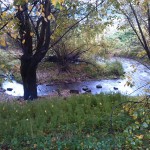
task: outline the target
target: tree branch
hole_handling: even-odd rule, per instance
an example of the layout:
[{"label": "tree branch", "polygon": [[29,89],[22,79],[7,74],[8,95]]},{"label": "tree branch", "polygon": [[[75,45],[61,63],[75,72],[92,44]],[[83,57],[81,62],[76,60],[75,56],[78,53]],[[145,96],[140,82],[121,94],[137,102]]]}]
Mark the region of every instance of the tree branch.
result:
[{"label": "tree branch", "polygon": [[[60,42],[63,37],[71,30],[83,20],[89,16],[95,9],[96,8],[93,9],[86,15],[78,21],[69,27],[60,38],[49,47],[49,49],[50,49],[59,42]],[[103,4],[105,0],[102,0],[97,6],[97,7],[102,4]]]}]

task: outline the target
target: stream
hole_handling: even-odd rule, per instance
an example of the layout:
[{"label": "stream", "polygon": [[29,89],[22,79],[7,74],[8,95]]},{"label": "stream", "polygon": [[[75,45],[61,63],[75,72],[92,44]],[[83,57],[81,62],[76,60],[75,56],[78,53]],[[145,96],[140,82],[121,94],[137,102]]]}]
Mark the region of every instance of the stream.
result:
[{"label": "stream", "polygon": [[[150,94],[147,90],[147,93],[146,90],[150,89],[150,85],[147,83],[150,83],[150,71],[147,67],[136,61],[131,59],[115,57],[111,59],[111,61],[115,61],[116,60],[122,63],[122,65],[124,69],[125,74],[125,78],[121,79],[116,79],[100,80],[96,80],[72,83],[66,83],[54,85],[48,85],[44,84],[36,86],[38,91],[37,91],[39,96],[49,95],[58,89],[62,90],[66,89],[67,90],[76,90],[80,92],[78,93],[85,93],[85,88],[88,88],[90,93],[94,94],[98,94],[102,92],[105,93],[120,93],[126,95],[135,96],[144,95],[148,95]],[[6,90],[5,93],[15,96],[23,96],[23,86],[15,81],[10,81],[3,81],[2,88]],[[126,85],[128,81],[134,85],[131,87]]]}]

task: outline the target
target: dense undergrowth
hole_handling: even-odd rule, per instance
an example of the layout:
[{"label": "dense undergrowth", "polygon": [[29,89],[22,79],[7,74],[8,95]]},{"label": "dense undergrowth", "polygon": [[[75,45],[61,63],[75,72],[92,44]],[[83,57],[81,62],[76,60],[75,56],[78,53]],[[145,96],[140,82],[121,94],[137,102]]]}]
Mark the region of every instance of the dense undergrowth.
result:
[{"label": "dense undergrowth", "polygon": [[[84,149],[85,150],[94,149],[98,150],[125,149],[141,149],[141,150],[149,148],[150,132],[150,124],[149,108],[150,106],[148,98],[130,98],[123,96],[119,94],[101,94],[96,96],[88,95],[73,96],[67,98],[59,97],[51,99],[45,98],[36,101],[28,102],[19,102],[15,101],[11,103],[3,102],[5,103],[0,103],[0,149],[25,150],[34,149],[38,150],[40,149],[47,150],[51,149],[66,150]],[[110,122],[110,117],[112,112],[112,108],[115,108],[112,115],[112,122]]]},{"label": "dense undergrowth", "polygon": [[129,28],[129,29],[122,30],[118,30],[117,32],[112,35],[108,37],[106,37],[105,42],[107,47],[109,47],[108,53],[109,52],[113,55],[118,56],[132,58],[137,60],[141,60],[143,62],[149,63],[149,60],[146,53],[138,39],[134,32]]},{"label": "dense undergrowth", "polygon": [[55,82],[53,83],[60,82],[58,83],[67,81],[69,82],[90,80],[91,79],[105,79],[117,77],[119,78],[119,77],[123,76],[124,71],[121,63],[117,61],[113,62],[100,64],[96,63],[92,65],[90,64],[70,64],[69,67],[68,71],[64,72],[59,71],[59,66],[58,66],[55,64],[48,63],[42,64],[39,67],[37,73],[37,81],[41,83],[48,82],[46,83],[50,83]]}]

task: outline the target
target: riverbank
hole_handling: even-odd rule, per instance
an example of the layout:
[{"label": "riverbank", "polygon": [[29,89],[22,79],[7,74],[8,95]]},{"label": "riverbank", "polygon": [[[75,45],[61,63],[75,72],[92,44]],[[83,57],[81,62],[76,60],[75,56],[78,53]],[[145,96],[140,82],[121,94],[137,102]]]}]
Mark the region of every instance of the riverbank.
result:
[{"label": "riverbank", "polygon": [[69,65],[69,69],[66,71],[62,71],[58,65],[50,63],[41,64],[38,69],[37,72],[37,83],[40,84],[45,84],[43,83],[49,84],[68,83],[79,82],[99,79],[103,79],[120,78],[123,74],[123,69],[120,63],[116,61],[111,63],[105,63],[99,64],[96,62],[91,63],[93,64],[87,64],[83,63],[77,64],[71,64]]},{"label": "riverbank", "polygon": [[[126,95],[134,96],[145,95],[149,95],[149,91],[150,75],[149,77],[150,71],[145,66],[138,62],[131,59],[124,58],[120,58],[116,57],[116,58],[111,59],[111,64],[118,62],[119,62],[120,65],[121,63],[124,70],[124,78],[120,78],[120,79],[116,78],[110,79],[98,79],[92,80],[92,79],[85,81],[78,81],[72,82],[74,81],[68,81],[64,80],[64,82],[60,82],[60,80],[57,82],[53,82],[51,81],[44,84],[39,84],[37,88],[38,96],[40,96],[63,95],[60,93],[66,90],[70,92],[67,93],[76,93],[80,94],[81,93],[85,93],[98,94],[102,92],[107,93],[120,93]],[[3,87],[6,91],[8,94],[16,96],[23,96],[23,89],[22,85],[14,81],[10,82],[7,81],[3,83]],[[63,76],[63,74],[59,74],[62,76],[61,79]],[[11,87],[11,90],[7,90],[8,88],[10,89]],[[52,68],[50,68],[51,72]],[[66,75],[66,79],[68,79],[67,77]],[[44,78],[43,76],[44,80],[46,77]],[[71,77],[74,75],[70,76]]]},{"label": "riverbank", "polygon": [[[55,64],[55,63],[44,62],[40,63],[38,68],[37,71],[37,84],[41,84],[45,83],[49,84],[49,83],[53,84],[62,83],[67,83],[84,81],[96,79],[104,79],[117,78],[123,75],[123,70],[121,64],[118,63],[120,62],[106,63],[98,64],[94,58],[86,61],[90,63],[78,63],[70,64],[69,63],[68,68],[66,71],[62,71],[63,66]],[[0,54],[2,58],[6,58],[4,60],[0,60],[0,75],[3,75],[7,77],[5,78],[10,78],[10,75],[13,75],[14,79],[18,82],[21,83],[20,67],[20,63],[19,59],[15,59],[20,55],[19,51],[15,52],[18,54],[10,53],[9,51],[5,51],[0,49],[1,54]],[[0,79],[0,83],[2,83],[3,82],[1,76]]]}]

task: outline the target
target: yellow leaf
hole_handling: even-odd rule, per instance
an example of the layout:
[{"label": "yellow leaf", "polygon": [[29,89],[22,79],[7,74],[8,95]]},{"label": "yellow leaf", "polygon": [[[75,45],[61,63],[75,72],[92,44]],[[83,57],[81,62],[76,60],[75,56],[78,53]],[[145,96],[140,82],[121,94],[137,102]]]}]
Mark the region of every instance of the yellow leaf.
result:
[{"label": "yellow leaf", "polygon": [[57,0],[51,0],[52,3],[55,7],[57,3]]},{"label": "yellow leaf", "polygon": [[20,8],[17,6],[15,6],[15,9],[18,10]]},{"label": "yellow leaf", "polygon": [[6,46],[6,42],[4,38],[1,38],[0,41],[0,45],[4,47]]},{"label": "yellow leaf", "polygon": [[9,22],[7,25],[8,28],[11,28],[13,24],[11,23],[13,22]]},{"label": "yellow leaf", "polygon": [[7,15],[6,11],[5,13],[4,11],[2,14],[2,17],[6,17]]},{"label": "yellow leaf", "polygon": [[137,120],[135,123],[136,124],[140,124]]},{"label": "yellow leaf", "polygon": [[49,20],[51,20],[51,16],[50,15],[46,18]]},{"label": "yellow leaf", "polygon": [[139,139],[143,139],[144,135],[137,135],[135,136]]},{"label": "yellow leaf", "polygon": [[59,0],[60,3],[64,3],[64,0]]},{"label": "yellow leaf", "polygon": [[25,38],[22,42],[23,45],[25,42]]},{"label": "yellow leaf", "polygon": [[10,45],[12,44],[8,42],[7,41],[7,45],[11,46]]},{"label": "yellow leaf", "polygon": [[17,34],[11,34],[11,37],[15,39],[17,38]]},{"label": "yellow leaf", "polygon": [[30,11],[32,10],[32,6],[30,4],[28,7],[29,12]]},{"label": "yellow leaf", "polygon": [[46,18],[49,20],[55,20],[55,16],[54,18],[53,14],[51,14]]},{"label": "yellow leaf", "polygon": [[45,22],[47,22],[47,20],[48,19],[44,18]]},{"label": "yellow leaf", "polygon": [[42,16],[45,17],[45,15],[42,11]]},{"label": "yellow leaf", "polygon": [[30,32],[30,36],[33,36],[35,34],[32,32]]},{"label": "yellow leaf", "polygon": [[51,0],[52,3],[55,7],[57,3],[61,4],[64,3],[64,0]]},{"label": "yellow leaf", "polygon": [[23,9],[20,5],[19,10],[22,11],[23,11]]},{"label": "yellow leaf", "polygon": [[6,66],[3,64],[2,63],[1,68],[4,68]]},{"label": "yellow leaf", "polygon": [[133,114],[132,117],[134,120],[137,119],[137,114]]},{"label": "yellow leaf", "polygon": [[54,36],[52,35],[49,37],[53,40],[54,40]]},{"label": "yellow leaf", "polygon": [[34,148],[38,147],[37,146],[37,144],[34,144]]},{"label": "yellow leaf", "polygon": [[137,55],[137,57],[141,57],[140,58],[146,55],[146,51],[142,50],[144,51],[139,52]]},{"label": "yellow leaf", "polygon": [[40,14],[37,10],[36,15],[39,16],[40,16]]},{"label": "yellow leaf", "polygon": [[43,8],[43,5],[41,3],[40,7]]}]

